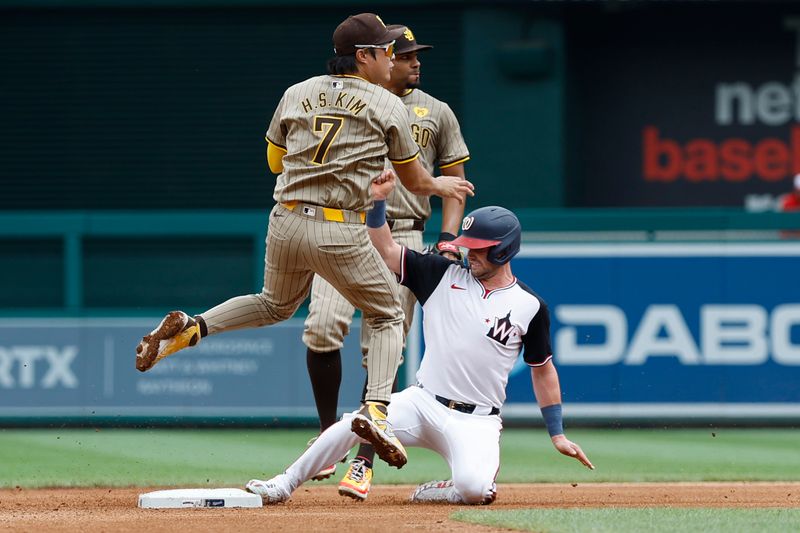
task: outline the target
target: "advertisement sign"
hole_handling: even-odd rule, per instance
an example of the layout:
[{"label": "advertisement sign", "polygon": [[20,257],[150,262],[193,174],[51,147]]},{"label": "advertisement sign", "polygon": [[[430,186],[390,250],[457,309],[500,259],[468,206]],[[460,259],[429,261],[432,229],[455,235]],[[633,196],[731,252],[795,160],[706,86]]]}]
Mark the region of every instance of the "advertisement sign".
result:
[{"label": "advertisement sign", "polygon": [[[264,328],[233,331],[203,339],[196,347],[186,349],[163,360],[144,374],[135,369],[135,348],[143,335],[159,322],[160,318],[96,318],[76,319],[33,318],[29,319],[0,319],[0,417],[11,418],[43,416],[94,417],[317,417],[306,367],[306,349],[301,340],[303,319],[295,319]],[[354,321],[342,352],[342,383],[340,391],[340,410],[353,411],[358,406],[364,381],[359,342],[360,321]]]},{"label": "advertisement sign", "polygon": [[[566,416],[589,419],[686,420],[695,417],[760,420],[783,419],[800,420],[800,243],[754,244],[694,243],[559,244],[525,245],[513,262],[514,273],[549,304],[554,361],[560,376]],[[204,339],[199,345],[169,357],[144,374],[134,368],[134,349],[142,334],[158,323],[159,318],[97,318],[75,319],[0,319],[0,418],[70,417],[88,420],[113,417],[179,417],[212,420],[252,418],[312,418],[316,415],[301,337],[303,322],[299,318],[265,328],[234,331]],[[364,381],[359,345],[358,320],[343,349],[340,412],[356,409]],[[528,368],[520,359],[510,376],[502,414],[505,419],[539,417]],[[422,342],[415,327],[407,342],[406,381],[413,382]]]},{"label": "advertisement sign", "polygon": [[579,140],[574,155],[582,177],[576,192],[580,206],[735,206],[758,210],[772,210],[781,195],[792,190],[792,178],[800,169],[800,15],[795,8],[774,6],[752,9],[692,7],[685,11],[645,12],[609,15],[599,20],[573,21],[567,26],[571,56],[570,70],[575,73],[576,130]]},{"label": "advertisement sign", "polygon": [[[547,301],[551,315],[554,358],[561,380],[565,407],[571,414],[587,416],[686,416],[699,415],[745,417],[754,416],[800,416],[800,294],[797,277],[800,272],[800,244],[654,244],[525,246],[513,265],[516,275]],[[535,414],[529,370],[519,363],[508,385],[508,414]]]}]

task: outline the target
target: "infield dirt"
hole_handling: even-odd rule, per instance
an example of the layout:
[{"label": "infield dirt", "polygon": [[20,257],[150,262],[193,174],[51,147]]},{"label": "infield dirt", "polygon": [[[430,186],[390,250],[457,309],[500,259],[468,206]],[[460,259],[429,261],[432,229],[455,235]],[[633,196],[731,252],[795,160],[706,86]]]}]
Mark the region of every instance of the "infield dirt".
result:
[{"label": "infield dirt", "polygon": [[[451,512],[464,507],[438,504],[409,504],[408,499],[413,486],[374,486],[367,502],[359,503],[339,496],[334,485],[309,485],[300,488],[287,503],[256,509],[200,509],[154,510],[138,509],[137,504],[139,493],[171,487],[7,489],[0,490],[0,529],[18,531],[79,531],[83,533],[129,531],[163,532],[192,531],[365,531],[367,524],[381,531],[434,531],[438,532],[489,531],[494,529],[448,520]],[[800,482],[735,483],[672,483],[512,484],[499,486],[498,497],[491,509],[589,507],[646,507],[661,506],[755,508],[778,507],[800,507]]]}]

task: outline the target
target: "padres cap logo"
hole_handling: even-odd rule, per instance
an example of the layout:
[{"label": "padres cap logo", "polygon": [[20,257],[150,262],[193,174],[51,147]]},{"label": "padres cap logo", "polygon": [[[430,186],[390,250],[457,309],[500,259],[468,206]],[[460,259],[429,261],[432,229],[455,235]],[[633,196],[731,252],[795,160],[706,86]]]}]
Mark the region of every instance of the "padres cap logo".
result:
[{"label": "padres cap logo", "polygon": [[413,33],[407,26],[403,34],[406,40],[410,41],[414,41],[415,37]]}]

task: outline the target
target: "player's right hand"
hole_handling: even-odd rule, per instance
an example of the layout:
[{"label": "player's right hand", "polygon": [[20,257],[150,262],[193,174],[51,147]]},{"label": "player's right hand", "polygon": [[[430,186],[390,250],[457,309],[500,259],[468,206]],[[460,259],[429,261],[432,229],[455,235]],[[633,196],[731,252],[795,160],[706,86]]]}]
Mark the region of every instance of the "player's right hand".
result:
[{"label": "player's right hand", "polygon": [[396,173],[391,169],[384,169],[378,177],[373,180],[371,186],[371,193],[373,200],[379,201],[380,200],[385,200],[394,188],[397,177]]},{"label": "player's right hand", "polygon": [[474,196],[474,185],[462,177],[442,175],[434,180],[437,188],[436,195],[445,198],[456,198],[460,203],[464,203],[466,196]]}]

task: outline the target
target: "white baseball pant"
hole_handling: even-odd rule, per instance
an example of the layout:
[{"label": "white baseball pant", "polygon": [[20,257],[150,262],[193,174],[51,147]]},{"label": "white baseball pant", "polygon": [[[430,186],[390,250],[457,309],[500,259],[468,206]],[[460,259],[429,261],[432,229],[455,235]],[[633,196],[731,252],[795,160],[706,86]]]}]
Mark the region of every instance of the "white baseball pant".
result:
[{"label": "white baseball pant", "polygon": [[[398,438],[405,447],[420,447],[433,450],[443,457],[450,467],[455,488],[463,503],[478,504],[491,500],[496,489],[495,480],[499,467],[499,445],[502,423],[500,415],[474,415],[452,410],[439,403],[429,391],[413,386],[393,395],[388,410],[388,418]],[[272,479],[290,493],[325,467],[338,461],[349,450],[362,440],[351,431],[351,414],[345,414],[342,419],[322,433],[310,448],[282,474]]]}]

